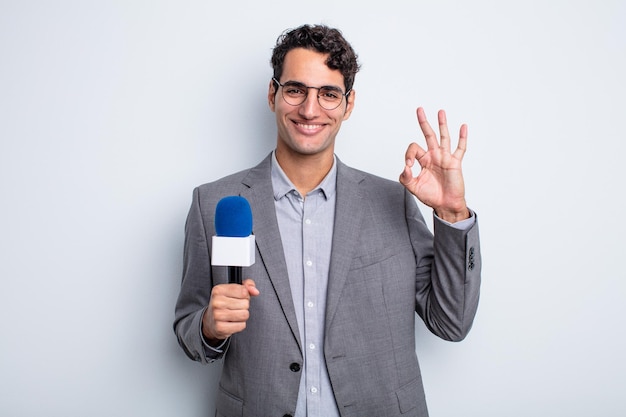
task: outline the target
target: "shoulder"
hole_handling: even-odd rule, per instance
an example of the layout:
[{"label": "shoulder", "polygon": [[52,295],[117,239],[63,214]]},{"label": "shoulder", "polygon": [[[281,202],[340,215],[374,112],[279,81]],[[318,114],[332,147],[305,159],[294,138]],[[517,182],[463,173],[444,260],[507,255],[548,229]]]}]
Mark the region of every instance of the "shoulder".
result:
[{"label": "shoulder", "polygon": [[352,182],[356,185],[357,184],[362,191],[368,193],[378,194],[382,197],[383,196],[393,195],[399,197],[404,195],[406,189],[399,182],[370,173],[347,165],[338,160],[338,181],[345,181]]},{"label": "shoulder", "polygon": [[246,177],[252,168],[248,168],[228,175],[218,179],[200,185],[196,187],[201,192],[205,192],[217,190],[224,187],[229,188],[237,184],[241,184],[243,179]]},{"label": "shoulder", "polygon": [[259,165],[236,172],[213,181],[196,186],[193,191],[193,204],[197,205],[202,213],[213,213],[218,202],[223,198],[228,196],[239,195],[246,193],[248,189],[255,185],[262,186],[264,184],[271,182],[269,164],[266,157]]},{"label": "shoulder", "polygon": [[270,181],[270,156],[268,156],[256,166],[239,171],[210,182],[205,183],[196,187],[195,192],[202,196],[209,195],[214,195],[218,199],[228,195],[238,194],[244,189],[261,182]]}]

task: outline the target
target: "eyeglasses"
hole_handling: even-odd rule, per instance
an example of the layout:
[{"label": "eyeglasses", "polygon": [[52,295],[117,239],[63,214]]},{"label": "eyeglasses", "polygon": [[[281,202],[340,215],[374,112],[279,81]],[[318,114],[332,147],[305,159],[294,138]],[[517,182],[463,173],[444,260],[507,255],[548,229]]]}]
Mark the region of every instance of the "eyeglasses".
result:
[{"label": "eyeglasses", "polygon": [[271,79],[279,86],[283,88],[282,92],[282,96],[285,102],[290,105],[295,106],[301,105],[307,98],[309,89],[314,89],[318,90],[317,95],[319,105],[326,110],[333,110],[340,106],[345,96],[347,98],[351,91],[350,89],[344,94],[340,88],[331,86],[313,87],[307,86],[302,83],[291,81],[282,84],[275,78]]}]

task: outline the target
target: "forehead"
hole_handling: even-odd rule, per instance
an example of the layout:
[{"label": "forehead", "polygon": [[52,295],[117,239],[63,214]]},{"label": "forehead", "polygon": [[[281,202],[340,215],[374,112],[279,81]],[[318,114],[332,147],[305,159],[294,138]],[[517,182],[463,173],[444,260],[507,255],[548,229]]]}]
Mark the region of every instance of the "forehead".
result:
[{"label": "forehead", "polygon": [[283,66],[282,81],[297,81],[307,85],[316,86],[326,85],[343,86],[344,82],[343,76],[339,70],[330,69],[325,63],[329,55],[326,54],[302,48],[296,48],[291,50],[286,54]]}]

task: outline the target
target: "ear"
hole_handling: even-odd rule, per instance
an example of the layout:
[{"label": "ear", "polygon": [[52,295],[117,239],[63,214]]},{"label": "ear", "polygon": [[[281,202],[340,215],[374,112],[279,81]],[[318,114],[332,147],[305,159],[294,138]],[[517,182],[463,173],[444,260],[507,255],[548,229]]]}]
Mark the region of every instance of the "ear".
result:
[{"label": "ear", "polygon": [[276,86],[274,80],[270,80],[268,88],[268,103],[270,108],[272,112],[275,112],[275,106],[276,90]]},{"label": "ear", "polygon": [[347,101],[346,109],[343,117],[343,121],[347,120],[350,116],[354,108],[356,92],[355,90],[351,90],[348,96],[346,97]]}]

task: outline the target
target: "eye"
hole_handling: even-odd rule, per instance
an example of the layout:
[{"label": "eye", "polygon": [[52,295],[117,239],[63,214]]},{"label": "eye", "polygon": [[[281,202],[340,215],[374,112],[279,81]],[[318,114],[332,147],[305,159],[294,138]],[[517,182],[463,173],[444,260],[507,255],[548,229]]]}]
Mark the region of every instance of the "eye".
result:
[{"label": "eye", "polygon": [[326,100],[335,101],[341,99],[342,93],[336,89],[332,88],[324,88],[320,89],[320,97],[326,99]]},{"label": "eye", "polygon": [[285,93],[290,95],[291,96],[301,96],[306,94],[306,88],[302,86],[298,85],[296,85],[286,84],[284,87],[284,91]]}]

